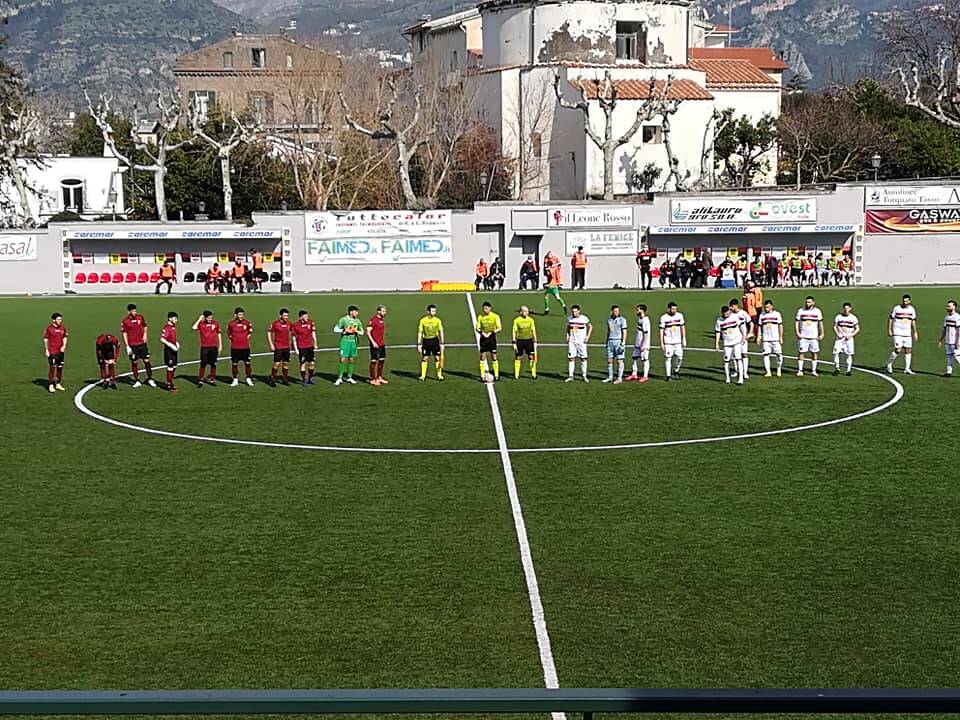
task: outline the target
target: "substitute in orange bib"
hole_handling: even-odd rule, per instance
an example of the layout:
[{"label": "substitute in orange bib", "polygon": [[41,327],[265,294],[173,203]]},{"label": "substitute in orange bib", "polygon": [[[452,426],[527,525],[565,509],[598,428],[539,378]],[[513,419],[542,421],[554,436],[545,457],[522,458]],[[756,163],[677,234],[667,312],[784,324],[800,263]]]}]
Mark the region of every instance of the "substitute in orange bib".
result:
[{"label": "substitute in orange bib", "polygon": [[264,271],[264,258],[262,253],[258,250],[251,248],[249,252],[253,266],[253,271],[252,276],[253,286],[257,292],[262,292],[262,283],[265,276]]},{"label": "substitute in orange bib", "polygon": [[475,268],[476,275],[475,280],[475,286],[477,291],[481,290],[481,286],[485,286],[489,275],[489,267],[484,258],[481,257]]},{"label": "substitute in orange bib", "polygon": [[585,273],[587,265],[587,257],[582,246],[578,246],[577,252],[573,255],[571,263],[572,265],[572,289],[585,289]]},{"label": "substitute in orange bib", "polygon": [[161,286],[166,285],[167,289],[167,294],[171,294],[173,285],[176,281],[176,272],[175,268],[169,260],[165,260],[158,271],[159,279],[155,289],[155,294],[160,295]]},{"label": "substitute in orange bib", "polygon": [[205,291],[209,294],[218,294],[219,290],[219,284],[221,275],[221,271],[218,263],[214,263],[214,264],[207,273],[205,283]]}]

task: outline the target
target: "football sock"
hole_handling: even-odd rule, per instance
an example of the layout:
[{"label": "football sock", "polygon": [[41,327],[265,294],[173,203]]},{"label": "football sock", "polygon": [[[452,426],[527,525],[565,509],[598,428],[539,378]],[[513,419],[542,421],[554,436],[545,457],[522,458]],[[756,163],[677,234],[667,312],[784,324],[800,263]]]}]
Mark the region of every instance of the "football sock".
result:
[{"label": "football sock", "polygon": [[634,359],[632,362],[632,374],[637,376],[638,372],[638,364],[637,360]]},{"label": "football sock", "polygon": [[421,363],[421,376],[420,374],[421,379],[425,379],[426,377],[428,367],[428,363],[425,359]]},{"label": "football sock", "polygon": [[622,380],[623,379],[624,371],[624,367],[625,365],[623,360],[619,360],[618,363],[618,379]]},{"label": "football sock", "polygon": [[897,351],[892,351],[888,359],[888,365],[892,365],[893,364],[897,357]]},{"label": "football sock", "polygon": [[372,360],[369,364],[369,375],[371,380],[377,380],[377,362]]},{"label": "football sock", "polygon": [[338,378],[343,378],[345,375],[345,365],[342,361],[338,361],[338,370],[337,372]]},{"label": "football sock", "polygon": [[769,355],[763,355],[763,363],[765,372],[770,373],[771,371],[771,361]]},{"label": "football sock", "polygon": [[152,366],[150,362],[148,361],[144,361],[144,364],[148,380],[152,380]]},{"label": "football sock", "polygon": [[485,361],[481,360],[479,364],[481,379],[487,371],[487,366]]},{"label": "football sock", "polygon": [[216,382],[216,366],[212,366],[210,370],[210,374],[209,375],[212,382]]},{"label": "football sock", "polygon": [[537,361],[532,359],[531,359],[529,363],[530,372],[532,377],[535,378],[537,377]]},{"label": "football sock", "polygon": [[647,377],[649,376],[649,372],[650,364],[649,360],[644,360],[643,363],[643,377]]},{"label": "football sock", "polygon": [[517,380],[520,376],[521,368],[521,361],[518,357],[514,362],[514,375]]},{"label": "football sock", "polygon": [[724,361],[724,369],[726,383],[730,381],[730,365],[729,361]]},{"label": "football sock", "polygon": [[109,367],[109,374],[111,381],[111,382],[115,382],[116,376],[116,369],[115,364],[111,364]]},{"label": "football sock", "polygon": [[436,359],[436,371],[438,379],[443,379],[443,366],[440,358]]},{"label": "football sock", "polygon": [[493,373],[495,377],[495,378],[499,378],[499,360],[494,359],[492,363],[493,369]]},{"label": "football sock", "polygon": [[346,364],[346,369],[348,379],[353,377],[353,373],[354,363],[350,362]]},{"label": "football sock", "polygon": [[270,377],[271,375],[271,380],[276,380],[278,367],[272,367],[271,370]]},{"label": "football sock", "polygon": [[377,375],[378,379],[383,379],[385,360],[381,359],[377,363]]},{"label": "football sock", "polygon": [[56,375],[54,367],[50,366],[48,370],[48,379],[50,385],[54,384]]},{"label": "football sock", "polygon": [[205,367],[201,366],[199,370],[199,376],[198,376],[200,381],[203,381],[205,376]]},{"label": "football sock", "polygon": [[742,382],[746,376],[746,371],[745,367],[743,363],[737,363],[738,382]]},{"label": "football sock", "polygon": [[246,362],[245,365],[245,377],[247,378],[251,378],[252,376],[252,365],[250,362]]},{"label": "football sock", "polygon": [[613,379],[614,373],[613,363],[611,362],[609,363],[608,364],[608,379]]},{"label": "football sock", "polygon": [[910,370],[912,362],[912,353],[904,353],[904,364],[905,370]]},{"label": "football sock", "polygon": [[681,368],[682,362],[682,357],[677,357],[675,366],[674,371],[675,373],[679,373]]},{"label": "football sock", "polygon": [[669,358],[665,358],[665,374],[669,377],[672,373],[672,358],[667,357]]},{"label": "football sock", "polygon": [[304,382],[307,378],[307,370],[305,365],[301,365],[299,370],[301,378]]},{"label": "football sock", "polygon": [[575,361],[573,360],[569,360],[568,363],[568,377],[572,378],[574,376],[575,368]]},{"label": "football sock", "polygon": [[852,354],[847,356],[846,364],[846,368],[847,372],[851,372],[852,370],[853,362],[853,358]]},{"label": "football sock", "polygon": [[61,365],[56,368],[56,380],[58,384],[62,382],[63,373],[63,369]]},{"label": "football sock", "polygon": [[166,374],[166,381],[168,386],[172,386],[174,379],[174,370],[167,369]]},{"label": "football sock", "polygon": [[139,367],[137,362],[132,362],[131,364],[132,374],[135,381],[139,381]]},{"label": "football sock", "polygon": [[289,376],[289,367],[284,366],[282,370],[282,373],[284,380],[287,380]]},{"label": "football sock", "polygon": [[587,360],[583,359],[581,362],[581,371],[583,379],[588,377],[588,367]]},{"label": "football sock", "polygon": [[818,360],[814,357],[811,361],[812,372],[815,374],[817,373],[818,365]]},{"label": "football sock", "polygon": [[231,367],[231,371],[233,379],[237,379],[238,377],[239,372],[239,368],[237,364],[232,364]]},{"label": "football sock", "polygon": [[748,375],[749,363],[748,357],[745,353],[742,359],[742,374],[744,378]]},{"label": "football sock", "polygon": [[834,354],[834,359],[835,369],[838,370],[840,369],[840,357],[839,353],[835,353],[837,354]]},{"label": "football sock", "polygon": [[777,366],[778,370],[781,370],[783,365],[783,356],[778,354],[777,359]]},{"label": "football sock", "polygon": [[100,366],[100,374],[101,380],[106,380],[107,374],[106,364]]}]

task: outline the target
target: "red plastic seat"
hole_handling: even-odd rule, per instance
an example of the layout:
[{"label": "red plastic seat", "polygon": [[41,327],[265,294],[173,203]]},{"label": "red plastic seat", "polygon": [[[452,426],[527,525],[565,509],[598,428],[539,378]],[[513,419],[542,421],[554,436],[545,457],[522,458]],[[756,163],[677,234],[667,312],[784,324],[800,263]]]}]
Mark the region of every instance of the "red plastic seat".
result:
[{"label": "red plastic seat", "polygon": [[112,277],[112,282],[118,284],[123,283],[124,278],[123,274],[119,272],[115,272]]},{"label": "red plastic seat", "polygon": [[74,283],[79,284],[85,284],[87,279],[86,273],[80,272],[75,275],[74,279]]},{"label": "red plastic seat", "polygon": [[137,277],[137,283],[144,284],[149,282],[149,275],[145,272],[141,272]]},{"label": "red plastic seat", "polygon": [[129,272],[125,275],[124,282],[129,283],[135,283],[136,281],[136,274],[132,272]]},{"label": "red plastic seat", "polygon": [[111,282],[111,276],[109,272],[105,272],[100,274],[100,283],[103,284],[105,283],[108,284]]},{"label": "red plastic seat", "polygon": [[159,280],[159,272],[155,272],[150,275],[150,277],[149,282],[155,284],[160,281]]},{"label": "red plastic seat", "polygon": [[99,283],[99,275],[95,272],[90,272],[87,277],[87,284],[95,284]]}]

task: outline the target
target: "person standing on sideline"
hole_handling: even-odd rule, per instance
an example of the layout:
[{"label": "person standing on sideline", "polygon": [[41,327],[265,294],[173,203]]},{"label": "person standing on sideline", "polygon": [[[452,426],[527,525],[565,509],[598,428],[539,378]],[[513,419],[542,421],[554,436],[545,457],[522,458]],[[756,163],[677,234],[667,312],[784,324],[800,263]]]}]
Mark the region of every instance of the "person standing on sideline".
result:
[{"label": "person standing on sideline", "polygon": [[834,347],[834,369],[833,376],[840,375],[840,354],[846,354],[846,375],[850,376],[852,372],[853,359],[855,351],[855,343],[854,339],[860,332],[859,320],[852,312],[852,306],[848,301],[842,304],[841,312],[834,317],[834,329],[836,337]]},{"label": "person standing on sideline", "polygon": [[[687,336],[684,315],[678,311],[678,306],[674,301],[667,304],[667,312],[660,316],[659,325],[661,346],[665,361],[665,378],[668,382],[672,379],[676,381],[680,380],[679,374],[683,359],[684,349],[687,345]],[[674,366],[673,358],[677,358]]]},{"label": "person standing on sideline", "polygon": [[51,322],[46,328],[43,337],[44,353],[48,363],[48,392],[53,393],[66,390],[62,382],[65,355],[69,334],[63,323],[63,316],[59,313],[52,313]]},{"label": "person standing on sideline", "polygon": [[561,286],[561,267],[559,262],[553,262],[546,270],[548,279],[544,286],[544,315],[549,315],[549,305],[551,297],[555,298],[561,305],[562,310],[565,315],[567,311],[567,307],[560,294]]},{"label": "person standing on sideline", "polygon": [[572,271],[572,289],[585,289],[585,273],[587,265],[587,257],[585,252],[583,246],[578,246],[577,250],[574,254],[571,261]]},{"label": "person standing on sideline", "polygon": [[202,389],[206,367],[210,369],[208,384],[212,386],[216,385],[216,368],[219,354],[222,350],[222,342],[221,327],[218,321],[214,319],[212,310],[204,310],[191,328],[199,333],[200,347],[200,361],[197,387]]},{"label": "person standing on sideline", "polygon": [[348,307],[347,314],[339,319],[333,329],[334,333],[340,335],[339,361],[338,376],[334,384],[339,387],[345,381],[351,384],[358,384],[353,376],[355,360],[358,354],[358,338],[363,335],[363,324],[358,320],[359,310],[354,304]]},{"label": "person standing on sideline", "polygon": [[[650,319],[647,315],[647,306],[639,303],[636,307],[636,315],[637,319],[635,343],[632,354],[632,372],[626,381],[635,381],[646,384],[649,380],[649,354],[651,342],[651,326]],[[638,376],[638,360],[642,361],[643,367],[643,374]]]},{"label": "person standing on sideline", "polygon": [[824,336],[823,314],[821,310],[816,307],[815,300],[812,296],[806,296],[804,306],[798,309],[795,318],[795,330],[798,341],[798,370],[796,375],[801,378],[804,374],[803,368],[807,353],[811,355],[812,376],[818,376],[817,367],[820,348],[819,344]]},{"label": "person standing on sideline", "polygon": [[641,290],[648,290],[652,289],[652,258],[648,252],[642,251],[637,253],[636,262],[640,272]]},{"label": "person standing on sideline", "polygon": [[957,300],[950,300],[947,304],[943,327],[938,346],[945,348],[947,365],[944,377],[951,377],[953,372],[953,366],[955,362],[960,366],[960,315],[957,311]]},{"label": "person standing on sideline", "polygon": [[387,350],[385,342],[385,318],[387,310],[384,304],[377,307],[375,314],[367,322],[367,332],[370,354],[370,384],[379,386],[389,384],[383,376]]},{"label": "person standing on sideline", "polygon": [[[627,340],[628,326],[626,318],[622,317],[620,307],[614,304],[611,308],[611,313],[607,321],[607,341],[606,345],[608,374],[603,382],[618,384],[623,383],[625,345]],[[615,360],[617,364],[617,371],[616,380],[614,376],[614,364]]]},{"label": "person standing on sideline", "polygon": [[264,258],[262,253],[258,250],[251,248],[249,252],[252,264],[252,274],[253,286],[257,292],[262,292],[262,285],[264,273]]},{"label": "person standing on sideline", "polygon": [[171,294],[173,285],[176,281],[176,272],[174,267],[169,260],[165,260],[159,269],[158,273],[159,277],[155,290],[155,294],[160,295],[161,286],[166,285],[167,289],[167,295]]},{"label": "person standing on sideline", "polygon": [[917,320],[917,313],[909,294],[903,294],[901,303],[893,308],[888,319],[888,336],[892,337],[893,347],[886,368],[889,374],[893,374],[893,364],[898,354],[902,354],[904,358],[904,374],[912,375],[916,373],[911,370],[913,342],[918,341]]},{"label": "person standing on sideline", "polygon": [[239,386],[239,364],[244,362],[245,376],[245,381],[248,386],[253,386],[250,341],[253,330],[253,325],[245,316],[244,308],[236,307],[233,319],[228,322],[227,335],[231,345],[231,364],[232,378],[231,387]]}]

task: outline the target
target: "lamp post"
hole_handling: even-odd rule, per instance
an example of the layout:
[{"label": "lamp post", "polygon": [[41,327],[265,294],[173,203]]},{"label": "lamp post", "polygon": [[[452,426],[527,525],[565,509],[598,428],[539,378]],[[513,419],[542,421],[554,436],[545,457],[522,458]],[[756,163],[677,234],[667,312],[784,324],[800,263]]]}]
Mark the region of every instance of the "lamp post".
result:
[{"label": "lamp post", "polygon": [[113,222],[115,222],[116,204],[118,197],[115,187],[111,186],[111,188],[108,193],[107,199],[111,209],[111,218]]},{"label": "lamp post", "polygon": [[197,212],[195,215],[195,221],[204,221],[209,220],[209,217],[206,213],[206,202],[202,200],[197,203]]},{"label": "lamp post", "polygon": [[872,156],[870,160],[874,173],[874,182],[878,182],[878,174],[882,161],[881,155],[876,151]]}]

